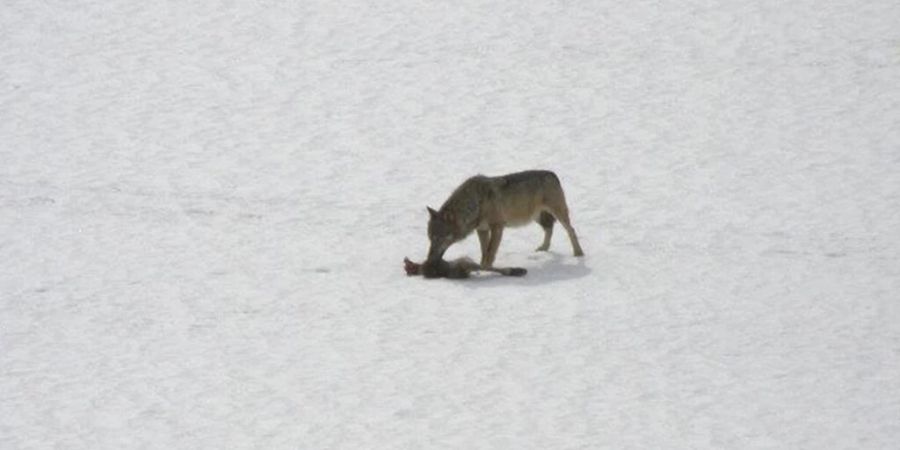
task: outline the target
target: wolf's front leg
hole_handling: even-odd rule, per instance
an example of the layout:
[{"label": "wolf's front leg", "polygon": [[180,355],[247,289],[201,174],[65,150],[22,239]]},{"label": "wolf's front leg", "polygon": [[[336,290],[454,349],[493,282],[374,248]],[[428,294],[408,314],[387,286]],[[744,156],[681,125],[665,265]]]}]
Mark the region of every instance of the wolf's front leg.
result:
[{"label": "wolf's front leg", "polygon": [[478,236],[481,250],[481,265],[484,266],[487,261],[488,251],[489,246],[490,242],[490,231],[487,229],[477,229]]},{"label": "wolf's front leg", "polygon": [[502,237],[504,227],[501,223],[497,225],[491,225],[490,230],[490,237],[487,254],[483,258],[482,267],[487,268],[493,267]]}]

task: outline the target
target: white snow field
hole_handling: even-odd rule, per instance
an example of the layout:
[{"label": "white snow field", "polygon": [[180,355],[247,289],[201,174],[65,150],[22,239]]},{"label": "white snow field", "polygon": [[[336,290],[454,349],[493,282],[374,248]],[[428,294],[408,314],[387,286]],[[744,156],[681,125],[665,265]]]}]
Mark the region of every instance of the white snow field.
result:
[{"label": "white snow field", "polygon": [[[900,435],[900,6],[896,0],[851,1],[412,1],[184,2],[4,0],[0,6],[0,449],[259,448],[350,449],[897,448]],[[495,175],[532,168],[553,169],[561,178],[587,257],[575,258],[560,226],[549,253],[534,253],[543,235],[538,225],[506,231],[497,264],[528,268],[524,279],[482,275],[461,282],[404,276],[402,257],[422,259],[427,249],[425,205],[437,207],[462,180],[477,173]],[[477,238],[471,237],[447,253],[479,258]]]}]

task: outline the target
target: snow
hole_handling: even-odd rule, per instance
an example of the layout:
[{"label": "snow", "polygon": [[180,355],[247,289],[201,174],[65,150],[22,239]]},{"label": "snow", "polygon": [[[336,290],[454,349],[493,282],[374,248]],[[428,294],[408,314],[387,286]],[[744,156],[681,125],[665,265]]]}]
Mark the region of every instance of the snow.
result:
[{"label": "snow", "polygon": [[[0,448],[892,448],[900,439],[900,42],[900,3],[889,1],[490,2],[486,1],[300,2],[35,2],[9,0],[0,10]],[[497,264],[527,267],[524,279],[483,275],[466,281],[408,279],[402,272],[402,257],[421,259],[427,250],[425,205],[438,206],[458,183],[474,173],[494,175],[532,168],[552,169],[560,175],[587,258],[575,258],[560,228],[548,253],[533,253],[543,234],[537,225],[505,232]],[[446,255],[478,257],[477,239],[469,238]]]}]

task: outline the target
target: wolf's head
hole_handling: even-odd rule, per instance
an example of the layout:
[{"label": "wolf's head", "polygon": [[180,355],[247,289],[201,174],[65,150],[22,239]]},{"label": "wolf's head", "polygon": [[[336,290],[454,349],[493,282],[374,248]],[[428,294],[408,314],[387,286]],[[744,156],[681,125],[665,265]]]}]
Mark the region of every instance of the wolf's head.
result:
[{"label": "wolf's head", "polygon": [[434,262],[440,260],[448,247],[462,238],[459,234],[459,227],[453,214],[448,211],[439,212],[427,206],[430,217],[428,224],[428,235],[430,242],[430,246],[428,254],[427,261]]}]

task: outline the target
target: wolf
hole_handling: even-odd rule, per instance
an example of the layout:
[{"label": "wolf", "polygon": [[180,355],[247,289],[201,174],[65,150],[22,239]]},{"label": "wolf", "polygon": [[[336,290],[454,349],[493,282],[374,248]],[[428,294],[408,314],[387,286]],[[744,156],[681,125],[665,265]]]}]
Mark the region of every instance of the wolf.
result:
[{"label": "wolf", "polygon": [[523,226],[533,221],[539,222],[544,231],[544,240],[536,251],[547,251],[549,247],[555,221],[559,221],[567,232],[575,255],[579,257],[584,255],[575,231],[570,222],[569,211],[560,181],[555,172],[544,170],[531,170],[493,177],[477,175],[463,181],[437,211],[430,207],[426,208],[430,216],[427,228],[430,246],[425,264],[437,265],[451,245],[464,239],[476,230],[481,248],[481,268],[489,268],[493,266],[505,227]]}]

